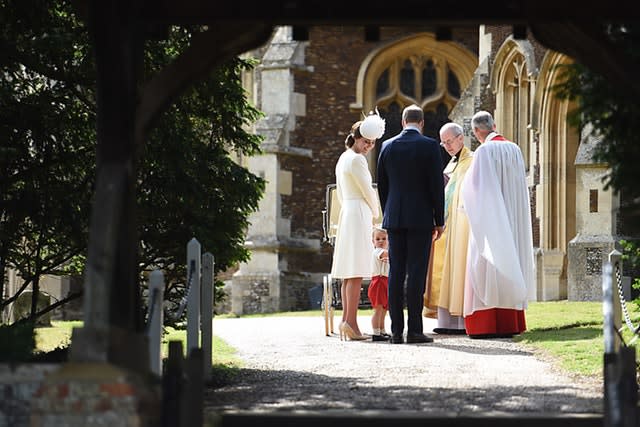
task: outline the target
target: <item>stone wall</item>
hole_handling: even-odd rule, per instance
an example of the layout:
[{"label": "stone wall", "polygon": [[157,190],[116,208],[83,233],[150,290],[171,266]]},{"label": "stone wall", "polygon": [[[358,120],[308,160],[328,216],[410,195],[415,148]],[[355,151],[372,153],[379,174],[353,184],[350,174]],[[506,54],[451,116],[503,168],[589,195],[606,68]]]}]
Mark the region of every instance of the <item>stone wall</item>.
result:
[{"label": "stone wall", "polygon": [[46,376],[32,398],[30,422],[30,427],[75,427],[98,426],[121,427],[154,427],[160,424],[162,411],[160,385],[158,381],[128,371],[107,363],[64,363],[57,371]]},{"label": "stone wall", "polygon": [[45,377],[49,374],[59,369],[59,364],[0,364],[0,427],[26,427],[30,426],[31,400],[40,387]]},{"label": "stone wall", "polygon": [[615,242],[612,237],[598,236],[578,236],[569,243],[569,269],[568,292],[567,298],[571,301],[602,301],[602,270],[603,262],[608,259],[608,255],[615,249]]}]

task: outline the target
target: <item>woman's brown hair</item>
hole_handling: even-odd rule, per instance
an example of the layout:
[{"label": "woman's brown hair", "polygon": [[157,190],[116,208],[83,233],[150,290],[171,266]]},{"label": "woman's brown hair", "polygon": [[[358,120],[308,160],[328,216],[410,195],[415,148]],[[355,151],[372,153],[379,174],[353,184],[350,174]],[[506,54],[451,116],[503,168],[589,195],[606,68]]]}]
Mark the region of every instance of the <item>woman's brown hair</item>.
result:
[{"label": "woman's brown hair", "polygon": [[360,126],[362,123],[362,121],[357,121],[352,125],[350,134],[349,134],[345,140],[345,147],[347,148],[351,148],[354,144],[356,139],[362,138],[362,136],[360,132]]}]

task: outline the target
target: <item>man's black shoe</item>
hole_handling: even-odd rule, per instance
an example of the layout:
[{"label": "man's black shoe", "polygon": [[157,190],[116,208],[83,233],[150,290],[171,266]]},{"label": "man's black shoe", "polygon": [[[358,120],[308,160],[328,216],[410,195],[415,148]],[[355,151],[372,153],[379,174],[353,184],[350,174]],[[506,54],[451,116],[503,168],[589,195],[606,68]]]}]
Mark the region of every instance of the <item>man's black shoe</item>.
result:
[{"label": "man's black shoe", "polygon": [[390,342],[393,344],[400,344],[404,343],[404,339],[402,335],[392,335],[390,339]]},{"label": "man's black shoe", "polygon": [[423,334],[409,334],[408,333],[406,342],[409,343],[429,343],[433,342],[433,338],[427,336]]},{"label": "man's black shoe", "polygon": [[372,335],[372,341],[376,342],[383,341],[389,341],[390,337],[390,336],[386,334],[382,335]]},{"label": "man's black shoe", "polygon": [[466,334],[466,330],[465,329],[461,329],[441,328],[434,328],[433,331],[434,333],[446,335],[462,335]]}]

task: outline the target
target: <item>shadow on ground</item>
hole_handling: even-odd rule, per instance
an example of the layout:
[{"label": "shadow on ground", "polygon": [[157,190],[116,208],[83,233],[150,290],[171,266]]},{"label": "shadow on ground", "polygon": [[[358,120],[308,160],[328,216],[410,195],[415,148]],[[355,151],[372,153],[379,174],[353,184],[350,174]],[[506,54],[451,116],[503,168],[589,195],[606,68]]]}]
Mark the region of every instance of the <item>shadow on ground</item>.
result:
[{"label": "shadow on ground", "polygon": [[370,410],[393,411],[419,411],[429,413],[479,414],[488,413],[543,413],[552,414],[575,413],[602,413],[602,399],[595,393],[593,399],[577,396],[578,390],[572,386],[556,387],[525,386],[492,388],[474,387],[461,389],[436,387],[426,384],[422,387],[406,386],[382,387],[364,383],[355,378],[325,376],[287,370],[271,371],[248,369],[240,369],[238,375],[228,384],[222,387],[207,389],[205,393],[205,412],[210,414],[240,411],[282,412],[293,411],[328,411],[337,410],[355,413]]}]

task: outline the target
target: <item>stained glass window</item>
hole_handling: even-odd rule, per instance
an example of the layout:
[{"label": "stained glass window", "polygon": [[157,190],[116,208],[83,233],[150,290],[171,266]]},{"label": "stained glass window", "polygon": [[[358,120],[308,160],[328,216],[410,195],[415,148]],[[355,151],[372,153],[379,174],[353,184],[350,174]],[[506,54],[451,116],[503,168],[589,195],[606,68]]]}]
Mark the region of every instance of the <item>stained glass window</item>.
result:
[{"label": "stained glass window", "polygon": [[389,69],[385,69],[383,73],[380,76],[377,81],[376,90],[376,96],[379,97],[383,96],[388,91],[389,87]]},{"label": "stained glass window", "polygon": [[415,71],[413,65],[410,60],[405,60],[404,65],[401,70],[400,77],[400,88],[401,92],[410,97],[415,98]]},{"label": "stained glass window", "polygon": [[422,97],[424,98],[432,96],[436,91],[437,85],[437,81],[436,70],[432,60],[428,60],[425,65],[422,71]]},{"label": "stained glass window", "polygon": [[457,77],[454,72],[450,69],[449,68],[447,81],[448,87],[448,91],[450,95],[456,98],[460,98],[461,90],[459,81]]},{"label": "stained glass window", "polygon": [[[439,140],[439,130],[445,123],[449,122],[448,115],[460,97],[461,92],[460,81],[449,65],[445,58],[436,56],[432,54],[417,54],[413,53],[409,55],[404,54],[394,58],[390,58],[382,73],[377,77],[375,89],[375,103],[386,122],[385,134],[379,139],[379,143],[400,132],[402,128],[401,119],[402,110],[407,106],[414,103],[421,106],[425,113],[425,122],[423,134]],[[443,150],[443,162],[448,162],[449,158],[448,154]]]}]

